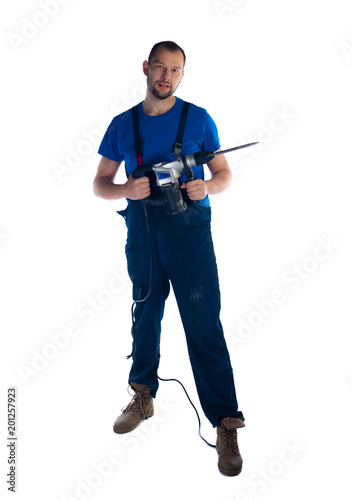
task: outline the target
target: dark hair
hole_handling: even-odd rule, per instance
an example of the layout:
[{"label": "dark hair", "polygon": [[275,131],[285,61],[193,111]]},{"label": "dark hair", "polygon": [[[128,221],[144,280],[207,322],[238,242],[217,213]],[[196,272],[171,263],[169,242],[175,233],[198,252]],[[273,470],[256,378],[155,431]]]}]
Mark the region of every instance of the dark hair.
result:
[{"label": "dark hair", "polygon": [[161,41],[163,42],[156,43],[153,47],[149,55],[148,59],[148,63],[150,63],[155,54],[160,47],[162,47],[172,52],[174,52],[181,51],[183,55],[184,59],[184,66],[186,61],[186,56],[184,51],[179,45],[174,42],[170,41]]}]

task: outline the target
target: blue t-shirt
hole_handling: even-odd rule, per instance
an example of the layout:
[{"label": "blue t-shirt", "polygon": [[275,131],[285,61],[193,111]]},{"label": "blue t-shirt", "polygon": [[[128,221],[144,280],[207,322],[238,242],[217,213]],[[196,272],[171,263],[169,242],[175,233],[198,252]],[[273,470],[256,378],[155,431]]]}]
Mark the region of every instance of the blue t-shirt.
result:
[{"label": "blue t-shirt", "polygon": [[[142,106],[142,102],[138,104],[140,135],[143,141],[143,164],[150,165],[176,159],[176,155],[173,153],[179,122],[184,101],[176,96],[176,102],[170,110],[160,116],[150,116],[145,113]],[[113,118],[101,142],[98,153],[107,158],[117,162],[125,161],[126,175],[130,175],[137,167],[134,145],[135,143],[132,120],[132,111],[130,109]],[[181,155],[192,154],[196,152],[206,150],[215,151],[219,149],[220,145],[217,128],[212,118],[204,108],[191,104],[189,108],[183,139],[183,147]],[[202,165],[193,167],[193,177],[204,179],[204,169]],[[208,195],[199,204],[205,206],[210,206]],[[186,179],[184,172],[181,176],[181,183]]]}]

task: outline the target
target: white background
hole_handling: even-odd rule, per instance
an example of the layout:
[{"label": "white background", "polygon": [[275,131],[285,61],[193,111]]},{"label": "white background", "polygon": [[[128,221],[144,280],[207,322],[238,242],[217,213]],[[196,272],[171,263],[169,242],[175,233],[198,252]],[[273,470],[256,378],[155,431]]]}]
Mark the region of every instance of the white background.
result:
[{"label": "white background", "polygon": [[[197,498],[227,500],[318,498],[350,498],[352,373],[351,346],[351,224],[352,8],[349,0],[324,1],[194,0],[163,3],[155,1],[22,1],[2,3],[1,178],[0,246],[1,276],[1,402],[0,429],[1,495],[7,492],[7,387],[17,386],[17,499],[127,498],[162,499]],[[124,249],[126,233],[123,221],[115,212],[122,204],[95,198],[91,185],[100,157],[96,152],[103,132],[115,114],[144,99],[145,84],[141,66],[154,43],[166,39],[175,40],[187,53],[186,72],[176,95],[208,109],[217,123],[223,149],[258,139],[261,147],[227,155],[234,181],[227,193],[213,199],[213,233],[221,282],[223,323],[233,364],[239,403],[248,424],[238,432],[244,463],[242,475],[228,479],[217,472],[217,454],[198,438],[196,416],[178,384],[162,382],[156,403],[157,415],[132,434],[121,438],[112,432],[113,421],[130,398],[126,391],[129,367],[131,287],[126,276]],[[163,325],[160,377],[179,377],[199,408],[175,300],[170,296]],[[215,432],[201,412],[204,436],[215,444]],[[280,303],[267,302],[280,296]]]}]

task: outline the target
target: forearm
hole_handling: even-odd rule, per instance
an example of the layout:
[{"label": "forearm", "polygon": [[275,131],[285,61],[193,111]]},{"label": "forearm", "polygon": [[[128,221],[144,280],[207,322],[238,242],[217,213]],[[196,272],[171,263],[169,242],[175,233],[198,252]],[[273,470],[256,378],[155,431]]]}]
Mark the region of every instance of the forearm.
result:
[{"label": "forearm", "polygon": [[206,190],[207,194],[213,195],[214,194],[219,194],[225,190],[231,185],[232,177],[231,171],[228,169],[223,170],[219,170],[218,172],[212,174],[212,178],[206,181],[205,182]]},{"label": "forearm", "polygon": [[117,200],[126,197],[126,193],[125,184],[114,184],[109,178],[105,177],[99,177],[94,180],[93,188],[95,196],[97,196],[107,200]]},{"label": "forearm", "polygon": [[134,178],[132,174],[130,174],[125,184],[116,184],[113,182],[114,176],[97,175],[94,181],[93,186],[94,193],[98,196],[107,200],[117,200],[122,198],[126,198],[132,200],[138,200],[146,198],[150,195],[150,185],[149,178],[144,176],[139,178]]}]

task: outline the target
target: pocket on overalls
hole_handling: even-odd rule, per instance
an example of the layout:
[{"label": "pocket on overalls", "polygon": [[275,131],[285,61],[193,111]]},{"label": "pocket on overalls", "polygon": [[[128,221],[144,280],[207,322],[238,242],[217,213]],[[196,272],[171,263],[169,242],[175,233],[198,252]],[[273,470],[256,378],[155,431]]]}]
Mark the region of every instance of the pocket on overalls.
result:
[{"label": "pocket on overalls", "polygon": [[127,222],[127,218],[129,205],[127,205],[127,207],[125,209],[117,211],[115,212],[124,218],[125,222]]},{"label": "pocket on overalls", "polygon": [[211,209],[212,208],[196,204],[192,204],[188,206],[186,211],[177,215],[179,228],[180,227],[195,226],[207,224],[211,223]]},{"label": "pocket on overalls", "polygon": [[127,229],[127,236],[125,250],[127,261],[127,268],[129,276],[133,284],[133,295],[134,300],[139,300],[146,295],[149,283],[150,265],[150,245],[147,228],[144,219],[144,213],[142,205],[134,204],[130,203],[128,207],[120,214],[125,218]]}]

